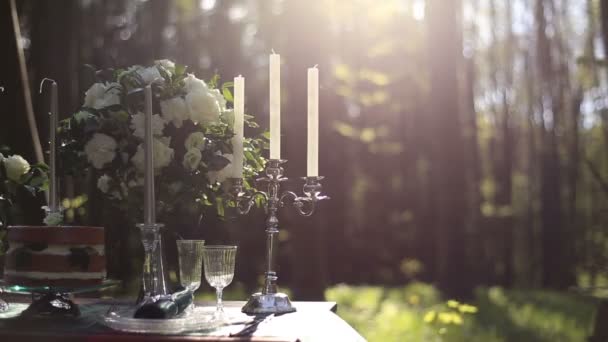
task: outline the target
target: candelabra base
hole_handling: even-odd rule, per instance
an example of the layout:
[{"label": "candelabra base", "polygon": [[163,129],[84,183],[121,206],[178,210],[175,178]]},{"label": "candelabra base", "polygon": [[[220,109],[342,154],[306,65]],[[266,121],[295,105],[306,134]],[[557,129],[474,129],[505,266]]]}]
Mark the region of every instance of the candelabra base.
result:
[{"label": "candelabra base", "polygon": [[264,294],[259,292],[252,295],[246,304],[242,307],[242,312],[248,314],[279,314],[295,312],[296,308],[292,306],[288,296],[284,293]]}]

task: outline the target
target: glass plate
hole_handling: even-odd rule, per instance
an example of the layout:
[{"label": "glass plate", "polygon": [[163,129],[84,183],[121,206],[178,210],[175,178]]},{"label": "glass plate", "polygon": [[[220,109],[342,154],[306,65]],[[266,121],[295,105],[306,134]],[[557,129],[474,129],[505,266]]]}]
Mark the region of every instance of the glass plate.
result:
[{"label": "glass plate", "polygon": [[214,320],[211,312],[197,307],[192,310],[186,312],[175,318],[169,319],[143,319],[133,318],[136,307],[129,307],[110,311],[101,317],[100,323],[112,329],[126,332],[139,333],[162,334],[175,334],[190,331],[212,330],[222,325],[220,322]]},{"label": "glass plate", "polygon": [[0,290],[1,290],[7,293],[26,294],[35,293],[54,293],[77,294],[96,291],[119,285],[121,282],[118,280],[112,280],[106,279],[99,284],[77,287],[48,286],[29,286],[9,283],[3,280],[0,280]]}]

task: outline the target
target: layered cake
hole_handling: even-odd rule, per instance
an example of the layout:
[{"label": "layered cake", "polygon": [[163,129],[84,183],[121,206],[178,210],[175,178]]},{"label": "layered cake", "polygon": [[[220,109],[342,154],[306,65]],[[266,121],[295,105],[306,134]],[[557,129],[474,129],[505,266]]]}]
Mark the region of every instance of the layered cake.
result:
[{"label": "layered cake", "polygon": [[104,231],[103,227],[71,226],[13,226],[8,228],[7,236],[9,248],[5,256],[4,280],[10,283],[21,285],[40,286],[57,286],[76,287],[99,284],[106,276],[105,246]]}]

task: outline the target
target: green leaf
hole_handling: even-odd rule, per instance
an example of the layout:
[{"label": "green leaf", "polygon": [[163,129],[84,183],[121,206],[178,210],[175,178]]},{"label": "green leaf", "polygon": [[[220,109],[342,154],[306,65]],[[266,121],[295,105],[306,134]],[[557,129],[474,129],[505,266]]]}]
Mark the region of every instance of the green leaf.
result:
[{"label": "green leaf", "polygon": [[222,93],[225,99],[229,102],[234,102],[234,100],[232,92],[231,93],[230,88],[234,87],[234,82],[225,82],[222,86]]},{"label": "green leaf", "polygon": [[234,102],[234,100],[233,96],[231,92],[228,88],[224,88],[222,91],[224,98],[229,102]]},{"label": "green leaf", "polygon": [[187,69],[187,66],[179,64],[175,64],[175,74],[176,76],[180,76],[184,75]]},{"label": "green leaf", "polygon": [[212,171],[217,171],[221,170],[227,166],[229,163],[230,165],[230,160],[224,157],[219,155],[214,155],[209,161],[207,165],[209,170]]},{"label": "green leaf", "polygon": [[225,210],[224,203],[221,197],[217,197],[216,200],[217,212],[218,216],[223,217],[225,216]]}]

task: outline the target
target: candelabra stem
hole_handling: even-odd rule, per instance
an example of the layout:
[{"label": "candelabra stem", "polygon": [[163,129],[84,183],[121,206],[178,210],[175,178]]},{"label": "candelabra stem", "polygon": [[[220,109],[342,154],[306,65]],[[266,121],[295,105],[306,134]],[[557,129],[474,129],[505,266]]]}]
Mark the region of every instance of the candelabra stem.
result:
[{"label": "candelabra stem", "polygon": [[266,274],[265,285],[263,289],[263,294],[273,294],[277,293],[277,287],[276,283],[278,278],[276,274],[275,267],[276,243],[276,239],[279,232],[278,227],[278,220],[275,213],[271,213],[267,221],[267,231],[266,229],[267,236],[267,269]]}]

